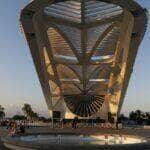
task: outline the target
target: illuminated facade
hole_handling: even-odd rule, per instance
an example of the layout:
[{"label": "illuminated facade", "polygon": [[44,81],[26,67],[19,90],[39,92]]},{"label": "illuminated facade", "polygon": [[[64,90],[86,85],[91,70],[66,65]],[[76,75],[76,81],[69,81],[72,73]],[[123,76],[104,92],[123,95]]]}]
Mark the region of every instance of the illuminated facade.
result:
[{"label": "illuminated facade", "polygon": [[39,78],[46,101],[50,112],[53,117],[58,116],[66,118],[73,118],[75,114],[81,117],[100,117],[104,119],[108,119],[108,113],[111,113],[114,117],[119,114],[128,85],[139,45],[144,35],[147,21],[146,10],[132,0],[34,0],[22,10],[20,20],[27,40],[29,45],[34,62]]}]

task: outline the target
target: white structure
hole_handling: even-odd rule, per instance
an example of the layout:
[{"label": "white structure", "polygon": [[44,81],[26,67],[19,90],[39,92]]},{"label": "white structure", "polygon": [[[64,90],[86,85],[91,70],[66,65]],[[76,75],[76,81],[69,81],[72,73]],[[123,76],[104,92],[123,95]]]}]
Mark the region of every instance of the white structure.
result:
[{"label": "white structure", "polygon": [[21,22],[26,38],[28,42],[35,65],[47,104],[49,110],[54,117],[60,117],[71,118],[75,115],[82,117],[100,117],[106,119],[108,118],[108,111],[112,116],[116,117],[120,111],[126,91],[132,71],[137,52],[138,47],[144,35],[147,21],[146,12],[142,7],[132,0],[34,0],[21,11]]}]

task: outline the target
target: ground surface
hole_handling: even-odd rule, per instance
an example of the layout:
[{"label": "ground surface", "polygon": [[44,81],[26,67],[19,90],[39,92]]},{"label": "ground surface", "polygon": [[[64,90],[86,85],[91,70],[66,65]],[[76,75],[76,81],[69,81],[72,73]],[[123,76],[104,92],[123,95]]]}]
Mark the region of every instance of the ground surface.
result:
[{"label": "ground surface", "polygon": [[[133,128],[127,129],[118,130],[112,129],[113,130],[107,129],[101,129],[97,127],[93,128],[88,128],[88,127],[75,129],[67,128],[52,129],[49,127],[32,127],[28,129],[27,128],[27,133],[35,133],[33,134],[38,133],[65,133],[63,132],[67,133],[88,134],[121,134],[134,135],[144,137],[148,139],[150,142],[150,129],[137,129]],[[2,128],[0,128],[0,136],[2,136],[7,135],[8,131],[6,129]],[[0,150],[7,150],[3,145],[1,141],[0,142]],[[143,150],[150,150],[150,147],[143,147]]]},{"label": "ground surface", "polygon": [[[4,128],[0,128],[0,137],[1,138],[1,136],[4,136],[8,134],[8,131]],[[8,150],[8,149],[4,147],[2,142],[1,139],[0,139],[0,150]]]}]

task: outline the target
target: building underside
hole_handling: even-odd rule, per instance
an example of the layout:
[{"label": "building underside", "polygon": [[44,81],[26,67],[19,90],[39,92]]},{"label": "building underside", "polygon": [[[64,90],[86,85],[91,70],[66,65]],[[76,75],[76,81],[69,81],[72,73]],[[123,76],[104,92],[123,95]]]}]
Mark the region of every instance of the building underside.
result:
[{"label": "building underside", "polygon": [[80,117],[100,117],[104,119],[108,119],[108,113],[115,117],[119,114],[126,92],[139,45],[143,38],[146,28],[147,21],[146,12],[141,6],[132,0],[34,0],[22,10],[20,19],[24,33],[29,45],[34,62],[42,88],[46,101],[49,110],[54,117],[72,118],[76,115]]}]

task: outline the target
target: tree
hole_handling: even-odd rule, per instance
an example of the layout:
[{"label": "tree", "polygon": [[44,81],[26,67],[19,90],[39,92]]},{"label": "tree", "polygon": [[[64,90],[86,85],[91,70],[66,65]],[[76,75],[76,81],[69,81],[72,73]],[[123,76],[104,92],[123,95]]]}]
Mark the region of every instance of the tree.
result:
[{"label": "tree", "polygon": [[132,111],[129,115],[130,120],[132,120],[136,122],[138,123],[136,124],[142,124],[143,122],[144,117],[144,113],[140,110],[135,110],[137,111]]},{"label": "tree", "polygon": [[131,111],[129,115],[129,119],[135,121],[136,121],[136,115],[134,111]]},{"label": "tree", "polygon": [[150,113],[148,112],[145,113],[145,118],[147,122],[148,125],[150,125]]},{"label": "tree", "polygon": [[136,119],[138,124],[142,124],[143,122],[143,112],[141,110],[137,110],[135,111],[136,117]]},{"label": "tree", "polygon": [[37,119],[38,118],[38,114],[33,111],[31,105],[29,104],[24,104],[23,108],[22,106],[22,111],[23,111],[27,118],[32,119]]},{"label": "tree", "polygon": [[32,110],[31,105],[27,104],[24,104],[24,107],[23,105],[22,110],[27,117],[30,117],[31,115]]},{"label": "tree", "polygon": [[146,119],[149,120],[150,120],[150,113],[148,112],[146,112],[145,115]]},{"label": "tree", "polygon": [[4,106],[3,108],[1,104],[0,107],[0,119],[3,119],[5,117]]},{"label": "tree", "polygon": [[121,122],[126,120],[126,116],[125,118],[124,114],[120,114],[118,118],[118,122],[121,123]]},{"label": "tree", "polygon": [[32,112],[31,114],[32,118],[37,119],[38,119],[39,116],[38,115],[36,112]]}]

